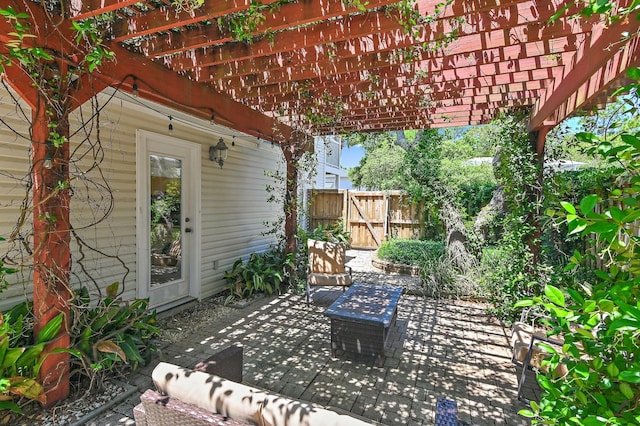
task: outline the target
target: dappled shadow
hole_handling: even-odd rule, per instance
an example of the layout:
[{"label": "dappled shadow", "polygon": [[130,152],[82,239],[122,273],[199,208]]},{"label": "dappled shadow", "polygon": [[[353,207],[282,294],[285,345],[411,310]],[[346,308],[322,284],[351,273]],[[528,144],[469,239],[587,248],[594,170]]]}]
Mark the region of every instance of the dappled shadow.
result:
[{"label": "dappled shadow", "polygon": [[[386,424],[433,424],[437,399],[443,397],[457,401],[460,419],[474,425],[493,424],[523,425],[528,423],[516,413],[525,406],[516,400],[517,376],[512,363],[507,333],[497,321],[487,316],[482,305],[458,301],[431,300],[404,294],[399,301],[397,320],[390,332],[386,347],[384,366],[378,367],[369,360],[341,356],[332,359],[330,340],[330,321],[324,314],[325,309],[344,292],[339,288],[323,289],[314,292],[313,304],[307,307],[302,296],[288,295],[260,302],[240,311],[238,315],[212,327],[206,337],[194,337],[190,343],[184,342],[181,356],[204,359],[210,354],[231,344],[241,344],[244,348],[244,381],[288,397],[338,408]],[[374,275],[366,273],[366,277],[373,279]]]}]

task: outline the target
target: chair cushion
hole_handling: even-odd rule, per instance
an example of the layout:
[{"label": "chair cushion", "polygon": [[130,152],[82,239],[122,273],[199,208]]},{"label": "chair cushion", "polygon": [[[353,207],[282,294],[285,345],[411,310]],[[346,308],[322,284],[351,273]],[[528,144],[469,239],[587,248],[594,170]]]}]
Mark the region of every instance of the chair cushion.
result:
[{"label": "chair cushion", "polygon": [[312,273],[337,274],[341,274],[345,273],[345,263],[346,247],[344,243],[334,243],[309,239],[307,243],[309,259],[309,264]]},{"label": "chair cushion", "polygon": [[281,426],[330,426],[334,425],[349,426],[364,425],[368,423],[346,414],[342,414],[307,403],[290,399],[204,373],[161,362],[153,371],[152,378],[159,391],[165,393],[172,399],[204,409],[214,413],[218,413],[236,422],[258,425]]},{"label": "chair cushion", "polygon": [[228,380],[202,372],[191,370],[167,363],[161,362],[154,369],[152,375],[154,383],[158,390],[185,403],[217,413],[243,423],[260,424],[262,402],[267,396],[266,392]]},{"label": "chair cushion", "polygon": [[350,275],[346,273],[340,274],[330,274],[314,273],[310,273],[307,277],[308,284],[311,286],[350,286],[352,282]]},{"label": "chair cushion", "polygon": [[[519,322],[514,324],[512,331],[512,336],[511,340],[514,358],[517,362],[524,363],[528,352],[532,334],[542,337],[547,337],[544,333],[534,329],[531,325]],[[531,357],[529,361],[529,365],[534,368],[546,372],[548,371],[548,367],[541,362],[552,355],[545,350],[538,346],[537,342],[546,343],[539,340],[537,340],[532,349]],[[554,372],[560,376],[564,376],[568,370],[564,364],[559,364]]]}]

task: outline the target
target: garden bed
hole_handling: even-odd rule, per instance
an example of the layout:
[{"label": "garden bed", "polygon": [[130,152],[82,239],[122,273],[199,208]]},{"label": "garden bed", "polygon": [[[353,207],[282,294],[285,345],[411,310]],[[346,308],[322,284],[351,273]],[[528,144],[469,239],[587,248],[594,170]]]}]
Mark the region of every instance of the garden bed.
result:
[{"label": "garden bed", "polygon": [[387,273],[395,273],[403,275],[416,276],[420,275],[421,267],[414,265],[398,264],[383,260],[378,257],[377,252],[373,252],[371,259],[372,265],[376,268],[381,270]]}]

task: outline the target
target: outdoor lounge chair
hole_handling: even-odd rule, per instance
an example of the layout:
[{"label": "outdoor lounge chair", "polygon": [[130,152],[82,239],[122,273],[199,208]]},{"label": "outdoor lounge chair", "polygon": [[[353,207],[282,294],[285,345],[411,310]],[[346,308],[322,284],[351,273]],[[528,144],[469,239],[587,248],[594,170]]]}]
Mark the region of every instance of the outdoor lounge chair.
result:
[{"label": "outdoor lounge chair", "polygon": [[311,286],[342,286],[343,290],[352,283],[351,268],[345,265],[346,247],[345,243],[334,243],[309,239],[307,243],[308,251],[308,259],[309,263],[307,273],[306,297],[307,305],[310,303],[310,290]]}]

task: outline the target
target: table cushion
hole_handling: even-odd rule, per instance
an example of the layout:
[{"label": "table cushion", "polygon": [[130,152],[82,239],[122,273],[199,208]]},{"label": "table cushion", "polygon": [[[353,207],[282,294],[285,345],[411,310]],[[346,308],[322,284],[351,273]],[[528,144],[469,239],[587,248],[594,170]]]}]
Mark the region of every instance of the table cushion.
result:
[{"label": "table cushion", "polygon": [[396,286],[355,283],[329,307],[324,314],[331,318],[357,321],[362,323],[375,324],[383,324],[386,328],[390,325],[403,289]]}]

